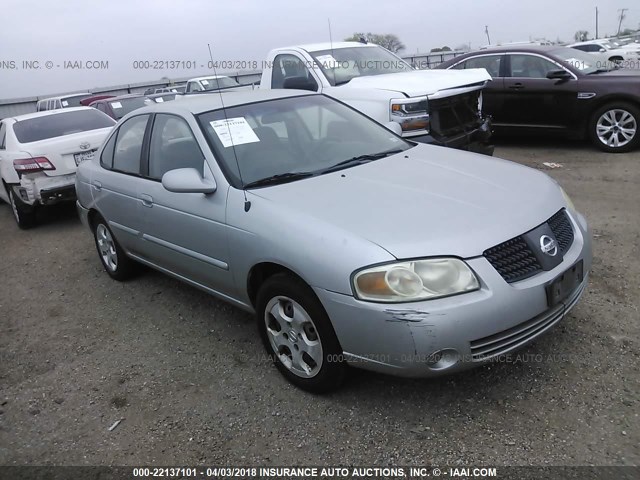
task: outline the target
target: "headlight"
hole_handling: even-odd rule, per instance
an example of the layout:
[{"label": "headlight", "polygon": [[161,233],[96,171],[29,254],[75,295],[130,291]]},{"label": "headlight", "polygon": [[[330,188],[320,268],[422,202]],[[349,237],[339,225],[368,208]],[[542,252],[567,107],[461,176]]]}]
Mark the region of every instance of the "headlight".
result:
[{"label": "headlight", "polygon": [[571,199],[568,195],[564,190],[565,189],[560,188],[561,191],[565,201],[567,205],[570,210],[575,211],[575,207]]},{"label": "headlight", "polygon": [[359,299],[368,301],[393,303],[432,299],[480,289],[479,281],[471,269],[461,260],[454,258],[434,258],[420,260],[392,263],[365,269],[356,273],[353,278],[354,288],[356,295]]},{"label": "headlight", "polygon": [[404,132],[423,130],[429,131],[428,101],[426,97],[418,97],[418,98],[398,100],[392,100],[390,106],[390,119],[400,124]]}]

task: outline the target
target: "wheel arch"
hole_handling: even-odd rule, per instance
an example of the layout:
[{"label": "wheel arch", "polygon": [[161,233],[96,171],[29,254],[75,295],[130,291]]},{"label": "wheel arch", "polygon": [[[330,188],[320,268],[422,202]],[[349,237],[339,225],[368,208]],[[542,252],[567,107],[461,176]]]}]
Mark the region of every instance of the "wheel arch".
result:
[{"label": "wheel arch", "polygon": [[247,293],[252,306],[255,308],[256,305],[257,295],[261,285],[269,278],[274,275],[281,273],[289,274],[303,282],[307,285],[310,285],[302,276],[289,268],[279,263],[267,261],[256,264],[251,268],[247,277]]},{"label": "wheel arch", "polygon": [[640,109],[640,101],[638,98],[626,93],[619,93],[615,94],[612,94],[599,98],[593,103],[588,111],[588,114],[585,128],[588,129],[595,113],[600,109],[611,103],[615,103],[619,102],[628,103],[634,106],[635,108]]}]

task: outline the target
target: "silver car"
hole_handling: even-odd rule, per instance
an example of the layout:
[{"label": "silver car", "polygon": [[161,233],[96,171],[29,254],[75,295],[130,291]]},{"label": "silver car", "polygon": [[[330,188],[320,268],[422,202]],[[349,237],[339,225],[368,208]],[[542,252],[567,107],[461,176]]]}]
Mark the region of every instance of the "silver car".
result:
[{"label": "silver car", "polygon": [[92,230],[100,259],[109,275],[119,281],[131,276],[137,263],[148,265],[256,314],[259,333],[270,356],[284,376],[303,389],[319,392],[338,387],[349,365],[402,376],[425,377],[471,368],[521,347],[555,326],[584,293],[592,258],[588,224],[556,182],[543,173],[511,162],[451,149],[411,143],[346,105],[322,95],[283,90],[198,96],[136,110],[122,119],[93,160],[81,163],[77,175],[78,210],[84,223]]}]

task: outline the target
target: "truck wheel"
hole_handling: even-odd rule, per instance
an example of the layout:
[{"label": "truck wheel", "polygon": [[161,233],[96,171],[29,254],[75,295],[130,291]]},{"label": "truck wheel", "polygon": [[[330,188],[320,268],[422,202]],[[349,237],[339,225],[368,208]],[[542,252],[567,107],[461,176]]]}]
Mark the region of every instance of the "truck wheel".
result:
[{"label": "truck wheel", "polygon": [[317,393],[322,393],[337,389],[343,381],[346,370],[346,365],[342,357],[342,351],[330,321],[322,305],[310,288],[300,280],[290,275],[282,273],[271,276],[265,281],[258,292],[256,307],[257,322],[260,335],[270,357],[282,375],[301,389]]},{"label": "truck wheel", "polygon": [[615,102],[604,106],[595,111],[589,123],[589,136],[593,144],[605,152],[618,153],[627,152],[635,148],[640,141],[640,135],[638,131],[640,124],[640,110],[634,105],[624,102]]},{"label": "truck wheel", "polygon": [[34,206],[25,205],[16,195],[12,187],[8,187],[8,191],[10,203],[14,217],[20,229],[28,229],[36,225],[36,212]]},{"label": "truck wheel", "polygon": [[103,265],[109,276],[118,281],[123,281],[132,277],[135,272],[135,263],[124,252],[113,235],[106,222],[101,216],[97,216],[93,223],[93,230],[95,242],[99,257]]}]

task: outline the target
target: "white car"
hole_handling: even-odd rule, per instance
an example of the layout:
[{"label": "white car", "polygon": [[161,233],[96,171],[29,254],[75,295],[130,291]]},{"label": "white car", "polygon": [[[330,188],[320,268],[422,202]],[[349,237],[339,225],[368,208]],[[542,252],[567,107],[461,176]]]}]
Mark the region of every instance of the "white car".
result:
[{"label": "white car", "polygon": [[601,39],[597,40],[593,40],[575,43],[567,46],[590,53],[603,54],[606,56],[607,60],[614,62],[634,62],[637,64],[640,60],[640,45],[638,48],[628,47],[623,47],[619,44],[610,41],[605,39]]},{"label": "white car", "polygon": [[188,80],[185,92],[188,93],[196,92],[217,91],[221,89],[225,89],[234,87],[238,87],[241,85],[236,81],[228,76],[218,75],[213,76],[199,77]]},{"label": "white car", "polygon": [[5,118],[0,123],[0,198],[11,205],[16,221],[20,228],[29,228],[35,224],[36,211],[39,206],[75,200],[75,179],[77,167],[81,162],[92,158],[116,123],[112,118],[94,108],[86,107],[74,107]]}]

